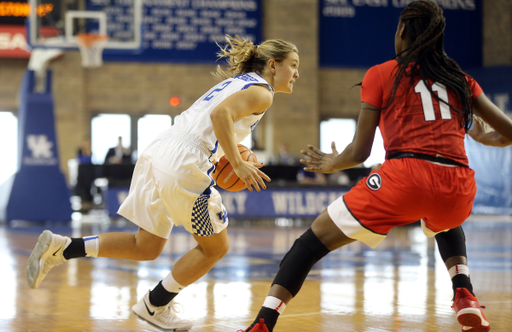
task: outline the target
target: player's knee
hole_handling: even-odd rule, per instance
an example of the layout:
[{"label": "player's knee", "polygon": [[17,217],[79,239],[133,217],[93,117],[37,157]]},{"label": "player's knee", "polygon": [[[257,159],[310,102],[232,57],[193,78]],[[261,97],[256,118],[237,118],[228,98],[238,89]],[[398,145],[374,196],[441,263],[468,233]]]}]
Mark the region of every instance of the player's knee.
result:
[{"label": "player's knee", "polygon": [[229,242],[225,241],[214,246],[203,247],[202,249],[205,255],[208,259],[215,260],[217,261],[224,257],[228,252],[230,248]]},{"label": "player's knee", "polygon": [[162,252],[164,247],[167,240],[150,233],[142,229],[140,229],[138,233],[134,235],[134,242],[137,258],[132,258],[141,261],[145,261],[154,260],[159,257]]},{"label": "player's knee", "polygon": [[137,245],[138,259],[140,261],[147,261],[154,260],[159,257],[163,249],[165,243],[161,244],[159,243],[151,242],[137,241]]},{"label": "player's knee", "polygon": [[140,251],[139,261],[149,261],[154,260],[159,257],[162,251],[162,249],[161,248],[153,247],[147,247]]},{"label": "player's knee", "polygon": [[219,260],[223,257],[229,252],[230,247],[229,242],[224,242],[218,249],[217,247],[214,254]]}]

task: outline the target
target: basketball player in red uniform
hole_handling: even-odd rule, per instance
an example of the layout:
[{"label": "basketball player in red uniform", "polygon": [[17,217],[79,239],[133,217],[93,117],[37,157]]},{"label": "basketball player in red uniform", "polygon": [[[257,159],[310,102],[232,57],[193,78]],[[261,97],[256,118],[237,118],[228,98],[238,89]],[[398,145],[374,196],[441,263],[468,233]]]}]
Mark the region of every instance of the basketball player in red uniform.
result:
[{"label": "basketball player in red uniform", "polygon": [[[378,171],[374,171],[319,215],[308,230],[297,240],[282,261],[269,293],[256,319],[246,332],[264,332],[273,331],[278,318],[288,303],[298,292],[313,265],[331,251],[358,240],[374,248],[382,241],[393,227],[410,224],[420,220],[425,234],[436,237],[442,257],[450,273],[455,293],[453,307],[464,332],[490,332],[490,327],[472,290],[467,263],[464,235],[460,226],[470,214],[476,191],[474,171],[469,168],[463,142],[474,112],[494,129],[497,135],[507,142],[512,141],[512,121],[487,98],[476,81],[465,74],[444,52],[444,38],[445,20],[442,9],[431,1],[420,0],[409,3],[401,14],[395,37],[396,58],[392,60],[370,68],[363,79],[361,94],[362,104],[354,140],[339,154],[332,143],[333,153],[327,154],[312,146],[301,152],[309,158],[301,161],[306,164],[305,170],[326,173],[349,168],[364,162],[370,154],[376,128],[380,127],[386,150],[386,160]],[[475,131],[475,136],[484,137]]]}]

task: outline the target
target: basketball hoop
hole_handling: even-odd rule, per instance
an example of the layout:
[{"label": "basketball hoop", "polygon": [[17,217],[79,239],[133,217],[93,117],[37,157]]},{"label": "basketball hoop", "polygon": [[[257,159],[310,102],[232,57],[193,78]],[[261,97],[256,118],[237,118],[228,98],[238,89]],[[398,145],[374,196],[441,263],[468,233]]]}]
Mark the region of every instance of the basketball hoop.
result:
[{"label": "basketball hoop", "polygon": [[102,64],[102,53],[108,38],[106,35],[93,34],[89,33],[76,34],[78,42],[82,60],[82,66],[86,68],[91,68],[100,67]]}]

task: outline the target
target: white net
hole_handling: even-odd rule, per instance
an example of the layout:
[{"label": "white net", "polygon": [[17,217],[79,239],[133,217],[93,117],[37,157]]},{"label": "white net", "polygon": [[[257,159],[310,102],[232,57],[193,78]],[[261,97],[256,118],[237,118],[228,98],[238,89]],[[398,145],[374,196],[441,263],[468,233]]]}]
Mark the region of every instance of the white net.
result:
[{"label": "white net", "polygon": [[104,35],[92,34],[78,34],[77,36],[79,47],[80,53],[81,51],[82,66],[86,68],[92,68],[99,67],[103,64],[102,57],[102,53],[108,38]]}]

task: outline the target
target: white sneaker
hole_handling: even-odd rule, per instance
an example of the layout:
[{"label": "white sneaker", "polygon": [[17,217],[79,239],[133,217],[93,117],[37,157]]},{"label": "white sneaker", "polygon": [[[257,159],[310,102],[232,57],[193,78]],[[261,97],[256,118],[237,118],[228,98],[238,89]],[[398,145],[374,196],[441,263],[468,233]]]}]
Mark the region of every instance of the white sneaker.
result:
[{"label": "white sneaker", "polygon": [[28,260],[28,265],[26,271],[26,278],[30,287],[34,289],[38,288],[47,274],[53,267],[61,264],[66,261],[63,255],[63,251],[71,242],[71,238],[54,234],[50,230],[45,230],[39,237],[38,241]]},{"label": "white sneaker", "polygon": [[132,307],[132,311],[141,318],[162,329],[169,331],[186,331],[192,328],[193,323],[191,321],[181,320],[177,317],[174,301],[171,301],[168,305],[159,307],[152,305],[149,300],[149,290],[139,302]]}]

